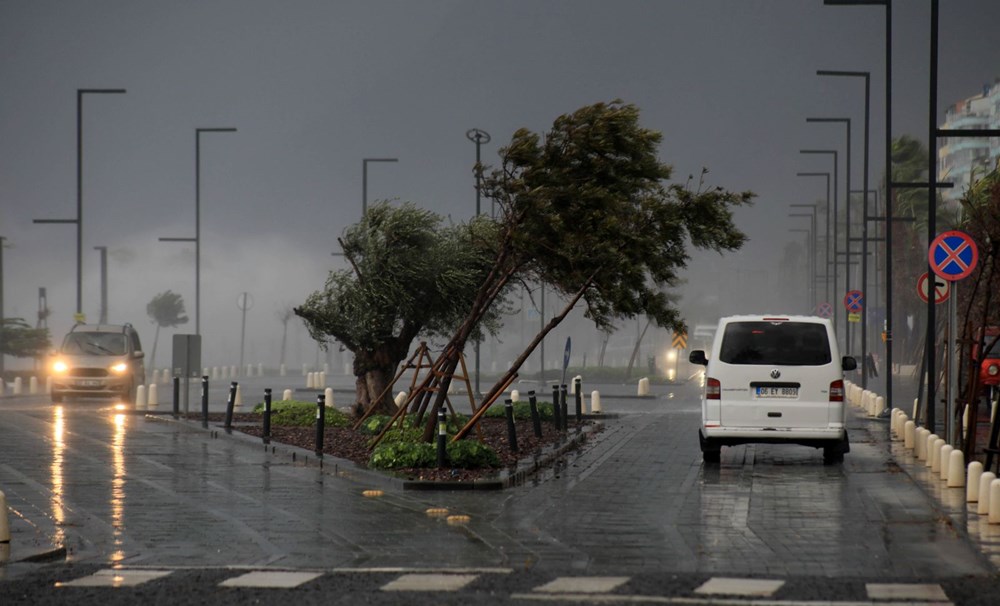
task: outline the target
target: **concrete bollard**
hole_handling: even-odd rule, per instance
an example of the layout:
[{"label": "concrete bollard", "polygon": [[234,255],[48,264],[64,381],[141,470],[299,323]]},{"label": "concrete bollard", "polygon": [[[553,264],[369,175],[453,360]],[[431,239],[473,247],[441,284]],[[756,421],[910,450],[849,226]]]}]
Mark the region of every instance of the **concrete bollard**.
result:
[{"label": "concrete bollard", "polygon": [[520,401],[520,397],[519,390],[513,389],[515,390],[511,390],[510,394],[511,398],[510,398],[512,403],[516,403]]},{"label": "concrete bollard", "polygon": [[954,449],[950,454],[947,465],[947,482],[946,486],[950,488],[960,488],[965,487],[966,483],[965,475],[964,454],[961,449]]},{"label": "concrete bollard", "polygon": [[904,422],[904,447],[913,450],[915,443],[915,423],[911,419]]},{"label": "concrete bollard", "polygon": [[29,395],[36,395],[38,392],[38,382],[37,377],[31,376],[29,379]]},{"label": "concrete bollard", "polygon": [[243,404],[242,396],[241,391],[241,386],[237,383],[236,390],[234,400],[234,406],[239,406]]},{"label": "concrete bollard", "polygon": [[599,391],[596,390],[591,392],[591,414],[601,414],[602,410]]},{"label": "concrete bollard", "polygon": [[9,515],[5,493],[0,490],[0,544],[9,544],[11,537],[8,516]]},{"label": "concrete bollard", "polygon": [[950,444],[945,443],[940,449],[939,454],[939,477],[942,481],[948,479],[947,475],[949,470],[949,466],[946,462],[950,461],[950,456],[954,449]]},{"label": "concrete bollard", "polygon": [[1000,524],[1000,479],[995,479],[990,482],[989,488],[990,502],[988,508],[988,524]]},{"label": "concrete bollard", "polygon": [[640,396],[649,396],[649,379],[645,377],[638,380],[637,395]]},{"label": "concrete bollard", "polygon": [[927,441],[927,453],[925,465],[930,468],[932,472],[940,472],[940,459],[939,457],[941,448],[945,443],[945,441],[934,434],[932,434]]},{"label": "concrete bollard", "polygon": [[284,401],[288,401],[292,400],[293,395],[293,391],[290,389],[286,389],[284,390],[283,391],[282,400]]},{"label": "concrete bollard", "polygon": [[918,398],[914,398],[913,404],[912,411],[910,415],[911,418],[916,418],[918,409],[919,400]]},{"label": "concrete bollard", "polygon": [[146,410],[146,388],[142,385],[136,386],[135,401],[134,405],[136,410]]},{"label": "concrete bollard", "polygon": [[875,399],[874,413],[873,416],[879,417],[883,412],[886,406],[885,402],[885,398],[882,396],[877,396]]},{"label": "concrete bollard", "polygon": [[918,461],[926,461],[926,444],[929,433],[924,433],[928,430],[924,428],[918,428],[915,433],[915,437],[914,450]]},{"label": "concrete bollard", "polygon": [[977,461],[973,461],[968,464],[967,475],[966,503],[970,503],[978,501],[979,495],[979,486],[980,478],[983,472],[983,464]]},{"label": "concrete bollard", "polygon": [[12,395],[18,396],[22,394],[22,377],[15,377],[12,390]]},{"label": "concrete bollard", "polygon": [[147,391],[147,407],[150,409],[155,409],[158,405],[158,397],[157,384],[154,382],[149,385]]},{"label": "concrete bollard", "polygon": [[327,384],[327,371],[322,371],[318,373],[318,381],[317,388],[326,388]]},{"label": "concrete bollard", "polygon": [[996,475],[993,472],[987,471],[981,474],[978,492],[979,496],[976,512],[981,515],[988,514],[990,497],[989,488],[991,482],[996,479]]},{"label": "concrete bollard", "polygon": [[394,397],[394,402],[397,409],[403,406],[407,399],[408,395],[406,391],[401,391]]},{"label": "concrete bollard", "polygon": [[333,389],[327,386],[324,390],[325,398],[325,402],[327,407],[335,408],[335,404],[333,396]]},{"label": "concrete bollard", "polygon": [[305,384],[306,389],[310,389],[314,388],[314,382],[315,382],[313,373],[309,372],[305,373],[306,381],[306,386]]}]

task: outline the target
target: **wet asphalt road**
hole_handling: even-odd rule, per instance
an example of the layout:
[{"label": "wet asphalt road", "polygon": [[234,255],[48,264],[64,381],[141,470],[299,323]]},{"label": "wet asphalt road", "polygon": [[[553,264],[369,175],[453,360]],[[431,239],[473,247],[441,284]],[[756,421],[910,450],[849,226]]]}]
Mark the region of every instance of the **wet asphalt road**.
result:
[{"label": "wet asphalt road", "polygon": [[[251,601],[313,603],[501,603],[557,600],[569,603],[706,600],[717,604],[719,594],[744,603],[751,600],[885,603],[868,585],[934,586],[945,593],[902,602],[997,603],[995,555],[1000,534],[964,506],[964,492],[944,488],[921,463],[887,440],[887,421],[863,419],[858,412],[851,422],[852,451],[843,465],[825,467],[819,450],[790,446],[750,446],[725,449],[719,467],[704,467],[697,447],[698,404],[695,386],[656,387],[651,399],[628,398],[629,385],[601,387],[605,427],[586,449],[521,486],[498,491],[406,491],[378,476],[327,459],[321,468],[310,453],[266,449],[258,442],[163,415],[116,410],[109,402],[83,401],[54,406],[40,396],[0,399],[0,434],[3,438],[0,483],[12,512],[11,562],[0,569],[0,603],[246,603]],[[220,584],[254,569],[317,574],[294,589],[230,588]],[[753,597],[699,592],[702,583],[721,576],[784,581],[774,592]],[[112,567],[170,573],[133,587],[77,587],[90,574]],[[466,581],[456,589],[392,589],[401,577],[418,572],[446,573],[445,581]],[[64,561],[42,563],[16,562],[60,545],[67,549]],[[594,584],[596,593],[582,593],[590,579],[610,577],[619,584]],[[212,410],[222,409],[226,384],[213,390]],[[575,579],[559,591],[543,589],[563,576]],[[247,393],[263,388],[268,379],[246,379]],[[159,411],[170,410],[161,394]]]}]

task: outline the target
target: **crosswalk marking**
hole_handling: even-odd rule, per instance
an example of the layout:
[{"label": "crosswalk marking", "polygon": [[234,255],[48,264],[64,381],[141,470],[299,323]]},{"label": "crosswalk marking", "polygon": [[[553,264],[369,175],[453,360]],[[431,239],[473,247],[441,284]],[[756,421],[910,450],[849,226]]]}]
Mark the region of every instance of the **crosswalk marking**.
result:
[{"label": "crosswalk marking", "polygon": [[384,591],[458,591],[477,578],[479,575],[461,574],[405,574],[380,588]]},{"label": "crosswalk marking", "polygon": [[694,593],[700,594],[719,595],[719,594],[748,596],[769,597],[784,585],[784,581],[763,579],[749,579],[718,577],[713,577],[697,588]]},{"label": "crosswalk marking", "polygon": [[228,579],[220,584],[220,586],[231,587],[274,588],[293,588],[320,577],[324,573],[314,572],[268,571],[254,571]]},{"label": "crosswalk marking", "polygon": [[140,585],[149,581],[165,577],[171,574],[171,570],[141,570],[119,569],[102,569],[91,575],[65,582],[56,582],[56,587],[123,587]]},{"label": "crosswalk marking", "polygon": [[537,592],[550,593],[609,593],[629,580],[629,577],[559,577],[533,590]]},{"label": "crosswalk marking", "polygon": [[869,598],[874,600],[885,599],[929,601],[944,601],[948,599],[946,594],[939,584],[885,584],[867,583],[866,588]]}]

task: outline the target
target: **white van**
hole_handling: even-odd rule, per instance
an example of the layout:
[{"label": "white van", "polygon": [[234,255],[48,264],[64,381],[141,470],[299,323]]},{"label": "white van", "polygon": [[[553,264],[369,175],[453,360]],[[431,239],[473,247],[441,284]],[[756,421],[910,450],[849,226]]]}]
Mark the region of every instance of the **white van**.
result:
[{"label": "white van", "polygon": [[721,317],[709,357],[701,350],[691,351],[689,362],[706,366],[702,400],[702,422],[699,439],[704,461],[719,462],[722,446],[756,443],[788,443],[823,448],[824,461],[830,463],[841,462],[849,449],[846,421],[843,372],[858,367],[853,357],[840,357],[832,323],[827,319],[811,316],[747,316]]}]

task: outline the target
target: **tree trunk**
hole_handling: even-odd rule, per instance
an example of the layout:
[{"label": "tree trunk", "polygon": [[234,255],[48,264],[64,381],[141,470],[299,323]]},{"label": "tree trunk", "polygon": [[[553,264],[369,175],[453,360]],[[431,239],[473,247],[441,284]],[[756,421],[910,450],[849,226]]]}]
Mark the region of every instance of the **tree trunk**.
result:
[{"label": "tree trunk", "polygon": [[154,335],[154,339],[153,346],[150,358],[150,363],[146,368],[147,372],[151,369],[155,369],[155,363],[156,351],[158,342],[158,338],[160,329],[160,326],[157,322],[156,329]]}]

